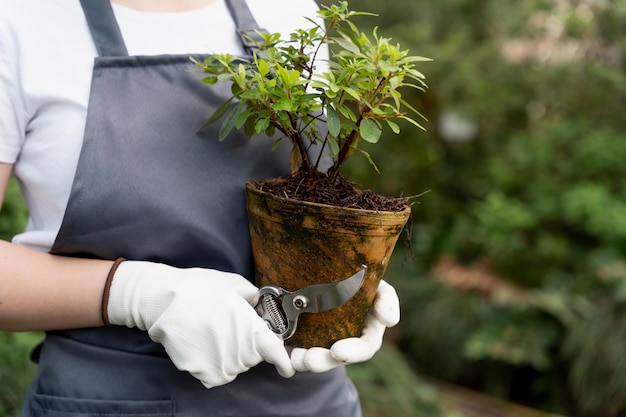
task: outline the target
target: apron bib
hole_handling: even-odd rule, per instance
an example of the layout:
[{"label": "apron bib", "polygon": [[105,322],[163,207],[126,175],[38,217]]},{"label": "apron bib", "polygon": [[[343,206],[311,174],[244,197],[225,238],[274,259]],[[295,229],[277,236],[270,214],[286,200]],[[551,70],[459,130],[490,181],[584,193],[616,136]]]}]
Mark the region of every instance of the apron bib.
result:
[{"label": "apron bib", "polygon": [[[207,267],[240,274],[253,281],[253,270],[243,189],[246,181],[284,175],[290,151],[287,143],[271,153],[272,138],[256,137],[249,141],[238,131],[222,143],[217,140],[217,127],[200,128],[213,111],[229,97],[226,85],[204,86],[187,55],[129,56],[108,0],[80,0],[100,57],[95,60],[84,140],[71,193],[61,228],[51,252],[58,255],[114,260],[119,257],[135,260],[156,261],[179,267]],[[271,365],[264,363],[239,376],[232,383],[209,390],[191,376],[175,368],[160,345],[151,341],[144,331],[121,327],[81,329],[47,332],[45,341],[35,354],[39,364],[37,377],[25,399],[23,416],[131,416],[135,414],[161,416],[237,416],[244,417],[285,416],[356,417],[361,416],[357,393],[342,367],[323,374],[301,373],[290,379],[281,378]],[[257,26],[244,0],[225,0],[240,33],[250,34]]]}]

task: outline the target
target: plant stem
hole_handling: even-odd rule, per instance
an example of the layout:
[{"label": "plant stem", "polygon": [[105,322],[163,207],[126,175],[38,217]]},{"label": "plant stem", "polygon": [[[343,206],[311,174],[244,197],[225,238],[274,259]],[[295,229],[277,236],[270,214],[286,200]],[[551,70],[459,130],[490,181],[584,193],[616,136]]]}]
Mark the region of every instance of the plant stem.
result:
[{"label": "plant stem", "polygon": [[[360,111],[358,119],[356,122],[357,129],[351,131],[349,136],[346,139],[342,146],[335,162],[329,171],[329,178],[334,182],[339,174],[340,169],[346,159],[354,141],[358,138],[359,133],[358,129],[365,115],[370,112],[370,108],[366,106],[365,108]],[[383,77],[379,82],[371,97],[375,97],[379,95],[388,79],[387,77]],[[377,106],[387,98],[386,96],[380,99],[375,105]],[[371,99],[367,98],[369,102]]]},{"label": "plant stem", "polygon": [[[313,169],[309,160],[308,156],[307,151],[300,137],[301,133],[298,129],[293,129],[294,135],[297,135],[297,137],[290,137],[291,142],[296,145],[300,154],[302,160],[302,164],[309,174],[312,174]],[[296,126],[297,124],[295,120],[293,120],[293,115],[289,115],[291,125]]]},{"label": "plant stem", "polygon": [[[347,138],[340,150],[340,151],[334,164],[329,170],[329,177],[331,180],[331,182],[335,182],[339,173],[340,169],[347,157],[350,148],[352,144],[356,139],[358,135],[358,130],[353,130]],[[363,114],[361,114],[357,123],[357,129],[363,117]]]}]

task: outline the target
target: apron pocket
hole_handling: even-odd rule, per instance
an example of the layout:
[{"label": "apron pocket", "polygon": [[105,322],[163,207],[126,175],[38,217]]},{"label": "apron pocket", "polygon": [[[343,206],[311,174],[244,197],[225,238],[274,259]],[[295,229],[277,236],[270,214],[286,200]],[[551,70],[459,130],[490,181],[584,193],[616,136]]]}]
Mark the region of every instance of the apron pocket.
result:
[{"label": "apron pocket", "polygon": [[32,417],[68,417],[72,416],[81,417],[91,417],[95,416],[118,417],[140,416],[151,417],[173,417],[175,414],[175,406],[173,400],[150,401],[123,401],[83,399],[59,397],[39,394],[36,394],[31,398],[29,406]]},{"label": "apron pocket", "polygon": [[291,409],[287,410],[276,410],[271,413],[256,413],[253,411],[246,412],[245,414],[228,414],[228,417],[363,417],[359,401],[355,402],[349,402],[341,405],[321,407],[311,410],[295,410]]}]

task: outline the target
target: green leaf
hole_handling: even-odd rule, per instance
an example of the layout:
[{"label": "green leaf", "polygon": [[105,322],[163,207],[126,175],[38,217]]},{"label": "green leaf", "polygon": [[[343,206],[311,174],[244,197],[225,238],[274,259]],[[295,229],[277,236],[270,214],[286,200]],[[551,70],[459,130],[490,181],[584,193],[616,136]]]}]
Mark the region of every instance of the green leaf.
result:
[{"label": "green leaf", "polygon": [[213,123],[221,117],[230,107],[231,102],[233,101],[234,97],[231,97],[218,108],[213,114],[205,123],[202,128],[204,128]]},{"label": "green leaf", "polygon": [[278,74],[281,81],[283,85],[288,86],[289,84],[289,72],[285,68],[281,66],[277,66],[278,70]]},{"label": "green leaf", "polygon": [[328,88],[328,84],[325,82],[317,80],[313,81],[312,81],[310,85],[313,89],[318,89],[323,90],[327,88]]},{"label": "green leaf", "polygon": [[[425,116],[422,115],[419,111],[409,104],[406,100],[402,99],[400,100],[402,104],[414,113],[421,117],[422,119],[427,120]],[[415,124],[421,128],[423,129],[424,128],[419,125],[420,124],[414,123]]]},{"label": "green leaf", "polygon": [[360,95],[353,89],[349,87],[342,87],[343,90],[356,100],[359,101],[362,99],[361,95]]},{"label": "green leaf", "polygon": [[245,102],[238,102],[231,111],[226,118],[219,131],[219,135],[218,136],[220,141],[223,141],[234,127],[237,119],[239,115],[245,107]]},{"label": "green leaf", "polygon": [[254,116],[249,118],[248,117],[244,125],[244,131],[245,135],[248,139],[252,137],[253,136],[255,132],[254,131],[255,120]]},{"label": "green leaf", "polygon": [[202,82],[208,85],[212,85],[217,83],[218,82],[218,78],[214,76],[210,76],[208,77],[204,77],[202,80]]},{"label": "green leaf", "polygon": [[375,170],[379,175],[380,173],[380,172],[377,166],[371,157],[371,155],[367,152],[361,149],[359,149],[359,151],[367,160],[370,164]]},{"label": "green leaf", "polygon": [[266,136],[271,137],[273,137],[275,134],[276,130],[274,125],[270,124],[269,125],[265,130],[265,132]]},{"label": "green leaf", "polygon": [[341,126],[340,125],[340,121],[339,116],[335,110],[332,106],[327,106],[326,108],[327,124],[329,132],[332,136],[336,137],[339,135]]},{"label": "green leaf", "polygon": [[260,133],[265,131],[269,126],[271,121],[267,118],[261,118],[256,121],[255,128],[254,128],[256,133]]},{"label": "green leaf", "polygon": [[228,73],[225,73],[217,75],[217,80],[221,82],[226,82],[230,81],[233,77],[232,74]]},{"label": "green leaf", "polygon": [[249,117],[253,115],[255,112],[251,109],[247,109],[247,110],[239,114],[236,119],[235,128],[239,129],[245,124]]},{"label": "green leaf", "polygon": [[337,109],[343,116],[352,121],[356,121],[356,119],[357,119],[355,114],[349,107],[342,104],[337,104]]},{"label": "green leaf", "polygon": [[291,100],[287,98],[282,98],[274,103],[272,106],[275,110],[282,111],[291,111],[293,108],[293,104]]},{"label": "green leaf", "polygon": [[272,151],[275,151],[277,149],[281,142],[284,137],[285,136],[282,136],[276,140],[273,144],[272,147]]},{"label": "green leaf", "polygon": [[330,153],[334,156],[338,155],[340,150],[340,148],[336,140],[332,137],[328,137],[328,139],[327,143]]},{"label": "green leaf", "polygon": [[325,96],[331,99],[335,98],[337,95],[337,93],[329,89],[330,90],[325,91]]},{"label": "green leaf", "polygon": [[266,60],[260,59],[258,62],[257,67],[258,65],[259,74],[264,77],[268,74],[269,74],[270,70],[269,66]]},{"label": "green leaf", "polygon": [[385,120],[391,129],[395,134],[399,134],[400,132],[400,128],[398,124],[390,120]]},{"label": "green leaf", "polygon": [[381,130],[378,124],[373,120],[368,118],[364,118],[361,122],[359,131],[362,138],[366,141],[370,143],[377,143],[381,135]]},{"label": "green leaf", "polygon": [[335,38],[334,41],[342,48],[348,51],[355,53],[359,53],[360,51],[359,47],[350,41],[346,38],[345,39],[339,38]]},{"label": "green leaf", "polygon": [[402,116],[401,118],[409,122],[419,128],[425,131],[427,130],[421,125],[414,120],[409,117],[405,116]]},{"label": "green leaf", "polygon": [[289,84],[292,85],[296,85],[300,79],[300,72],[294,70],[289,73]]}]

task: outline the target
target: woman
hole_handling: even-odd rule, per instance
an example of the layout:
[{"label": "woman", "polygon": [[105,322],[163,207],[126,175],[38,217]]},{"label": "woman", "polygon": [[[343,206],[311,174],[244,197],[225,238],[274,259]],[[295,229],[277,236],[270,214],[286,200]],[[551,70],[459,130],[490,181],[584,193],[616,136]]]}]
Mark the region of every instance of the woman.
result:
[{"label": "woman", "polygon": [[214,140],[216,131],[198,128],[228,94],[218,86],[204,87],[189,61],[190,54],[199,58],[216,51],[249,56],[245,36],[260,28],[286,34],[309,23],[300,16],[313,16],[317,6],[309,0],[209,0],[5,0],[0,13],[0,197],[12,172],[18,178],[30,213],[28,227],[11,242],[0,242],[0,331],[46,330],[46,340],[33,354],[40,368],[23,407],[23,415],[127,415],[138,414],[240,416],[360,416],[358,397],[341,365],[367,360],[379,349],[385,328],[399,320],[398,301],[394,289],[383,282],[361,338],[341,340],[330,349],[288,349],[268,328],[249,304],[257,289],[248,279],[253,278],[242,189],[245,181],[283,174],[288,149],[267,152],[269,138]]}]

